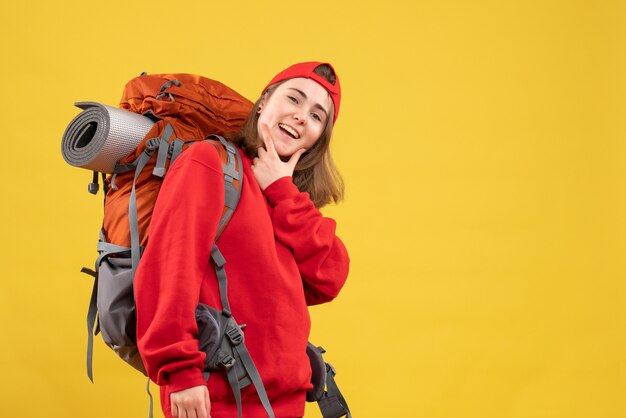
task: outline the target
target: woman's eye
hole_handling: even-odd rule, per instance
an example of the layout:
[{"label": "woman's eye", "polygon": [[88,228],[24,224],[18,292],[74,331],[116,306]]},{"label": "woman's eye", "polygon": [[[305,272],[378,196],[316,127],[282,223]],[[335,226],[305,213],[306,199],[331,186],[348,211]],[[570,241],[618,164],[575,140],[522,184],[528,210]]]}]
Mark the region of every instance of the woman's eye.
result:
[{"label": "woman's eye", "polygon": [[288,96],[288,98],[291,102],[295,103],[299,103],[298,102],[296,98],[292,96]]},{"label": "woman's eye", "polygon": [[316,121],[320,121],[320,123],[322,119],[321,118],[317,113],[312,113],[313,120],[314,118]]}]

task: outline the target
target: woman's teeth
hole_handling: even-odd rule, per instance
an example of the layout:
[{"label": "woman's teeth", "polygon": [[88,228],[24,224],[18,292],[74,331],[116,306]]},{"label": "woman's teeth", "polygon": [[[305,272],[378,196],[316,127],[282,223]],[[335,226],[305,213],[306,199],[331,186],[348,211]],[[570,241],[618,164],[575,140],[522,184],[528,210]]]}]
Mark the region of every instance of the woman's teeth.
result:
[{"label": "woman's teeth", "polygon": [[280,123],[279,126],[282,129],[292,136],[296,140],[299,136],[297,132],[294,129],[287,125]]}]

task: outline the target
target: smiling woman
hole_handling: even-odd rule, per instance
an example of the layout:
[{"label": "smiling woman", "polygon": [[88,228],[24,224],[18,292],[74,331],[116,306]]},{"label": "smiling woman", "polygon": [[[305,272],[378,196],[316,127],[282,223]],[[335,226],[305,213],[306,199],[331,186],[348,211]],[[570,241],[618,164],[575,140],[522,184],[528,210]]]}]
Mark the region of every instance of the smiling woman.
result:
[{"label": "smiling woman", "polygon": [[[252,158],[256,157],[261,143],[259,124],[266,123],[270,128],[274,118],[284,117],[277,122],[285,122],[286,128],[274,123],[274,131],[270,130],[273,139],[284,138],[284,134],[302,124],[307,125],[307,132],[323,124],[322,130],[317,139],[307,146],[301,141],[295,141],[289,146],[291,135],[284,142],[284,151],[282,146],[276,146],[278,154],[284,159],[291,156],[300,148],[305,148],[305,152],[299,157],[293,173],[293,181],[300,191],[307,192],[316,207],[320,208],[331,202],[338,202],[343,198],[344,186],[342,179],[334,164],[330,151],[330,141],[334,124],[338,117],[341,95],[340,83],[332,66],[326,63],[305,63],[308,67],[307,77],[297,77],[298,64],[278,74],[268,85],[261,96],[254,104],[253,108],[239,133],[230,136],[229,139],[240,146],[247,155]],[[297,88],[301,82],[313,90],[310,97],[301,89]],[[301,115],[304,100],[309,111],[306,120]],[[284,104],[285,109],[279,110],[279,104]],[[300,135],[300,127],[295,134]],[[276,100],[271,100],[276,93]],[[282,103],[278,97],[285,99]],[[300,107],[299,113],[294,111]],[[267,107],[268,102],[273,107]]]},{"label": "smiling woman", "polygon": [[286,81],[278,86],[271,95],[264,95],[259,106],[258,113],[259,113],[258,124],[268,126],[270,134],[279,155],[284,158],[288,158],[301,149],[308,150],[317,142],[325,127],[332,101],[327,91],[320,85],[314,81],[304,78],[294,78]]},{"label": "smiling woman", "polygon": [[255,104],[241,132],[231,137],[241,157],[241,196],[236,210],[219,239],[219,250],[227,261],[229,313],[238,324],[245,323],[245,344],[260,375],[267,396],[250,394],[251,386],[244,387],[238,399],[230,389],[232,374],[212,373],[206,382],[203,374],[206,355],[200,351],[195,313],[198,302],[217,309],[228,309],[220,298],[216,269],[206,267],[213,254],[215,237],[224,206],[224,177],[221,158],[213,145],[200,142],[191,147],[174,162],[163,182],[153,213],[150,239],[136,273],[135,284],[138,347],[150,378],[161,386],[161,404],[166,417],[237,417],[239,398],[245,416],[303,417],[306,393],[311,387],[311,369],[306,350],[310,327],[310,320],[307,306],[328,302],[336,297],[348,276],[349,258],[343,243],[335,234],[335,220],[322,216],[318,208],[343,196],[343,184],[330,159],[329,144],[333,124],[337,119],[340,102],[339,80],[329,64],[310,62],[294,65],[274,77]]}]

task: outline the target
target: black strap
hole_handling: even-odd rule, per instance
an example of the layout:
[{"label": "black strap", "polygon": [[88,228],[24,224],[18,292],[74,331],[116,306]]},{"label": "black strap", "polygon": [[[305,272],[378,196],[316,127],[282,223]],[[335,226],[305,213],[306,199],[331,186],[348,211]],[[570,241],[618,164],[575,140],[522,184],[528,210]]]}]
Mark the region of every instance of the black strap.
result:
[{"label": "black strap", "polygon": [[97,311],[97,294],[98,282],[97,273],[93,270],[83,267],[80,271],[94,277],[94,285],[92,291],[87,317],[87,329],[88,333],[87,354],[86,361],[87,373],[90,380],[93,384],[93,369],[92,365],[93,351],[93,335],[95,322]]},{"label": "black strap", "polygon": [[[210,136],[209,139],[218,139],[227,150],[227,163],[223,164],[225,192],[225,203],[228,209],[223,215],[218,226],[218,238],[236,207],[240,197],[242,181],[242,164],[241,159],[233,145],[219,136]],[[274,414],[265,389],[259,373],[247,349],[244,344],[241,329],[237,329],[239,339],[228,335],[237,364],[242,365],[246,375],[244,379],[251,380],[255,387],[260,400],[270,418],[274,418]],[[227,276],[224,267],[226,261],[214,242],[211,254],[217,278],[222,308],[225,314],[231,315],[227,292]],[[227,371],[227,376],[236,401],[238,412],[238,418],[241,418],[242,409],[241,402],[241,387],[237,372],[238,367],[229,367]],[[240,189],[235,188],[233,181],[239,181]]]},{"label": "black strap", "polygon": [[152,395],[150,391],[150,378],[148,377],[147,379],[146,390],[149,397],[149,412],[148,416],[149,418],[153,418],[153,399]]},{"label": "black strap", "polygon": [[98,175],[98,171],[93,171],[93,175],[92,182],[88,184],[88,189],[89,193],[96,195],[99,189]]},{"label": "black strap", "polygon": [[214,243],[211,253],[211,257],[213,261],[214,267],[218,281],[219,291],[223,311],[229,316],[231,315],[231,312],[227,294],[227,279],[226,272],[224,266],[226,262],[223,256],[216,245]]},{"label": "black strap", "polygon": [[247,349],[243,343],[234,346],[235,351],[238,355],[239,359],[244,367],[255,388],[263,406],[269,418],[274,418],[274,414],[268,397],[259,373],[254,364]]},{"label": "black strap", "polygon": [[238,413],[238,418],[241,418],[242,408],[241,396],[241,392],[238,380],[236,373],[236,367],[232,367],[227,370],[227,374],[228,380],[234,395],[237,407]]},{"label": "black strap", "polygon": [[327,390],[318,402],[323,418],[337,418],[345,416],[351,418],[351,414],[348,406],[334,379],[336,372],[332,365],[326,362],[326,382]]}]

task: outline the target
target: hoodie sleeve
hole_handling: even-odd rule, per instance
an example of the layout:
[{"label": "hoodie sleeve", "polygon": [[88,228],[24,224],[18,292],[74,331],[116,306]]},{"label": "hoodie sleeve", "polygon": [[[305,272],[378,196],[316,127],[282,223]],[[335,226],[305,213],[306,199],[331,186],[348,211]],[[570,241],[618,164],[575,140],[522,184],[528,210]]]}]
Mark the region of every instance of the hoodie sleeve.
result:
[{"label": "hoodie sleeve", "polygon": [[139,349],[150,378],[159,385],[170,385],[172,392],[207,383],[202,376],[205,354],[198,349],[195,309],[198,303],[203,274],[208,265],[213,241],[223,208],[224,183],[220,158],[215,148],[207,143],[197,143],[175,161],[164,180],[155,205],[150,227],[150,238],[136,273],[135,288],[137,315],[137,337]]},{"label": "hoodie sleeve", "polygon": [[336,222],[331,218],[323,217],[321,213],[314,205],[307,193],[300,192],[293,182],[291,177],[282,177],[271,184],[263,191],[273,209],[272,220],[276,239],[291,249],[300,272],[303,281],[307,303],[313,305],[328,302],[336,297],[344,284],[348,274],[349,266],[349,256],[343,243],[336,235]]}]

